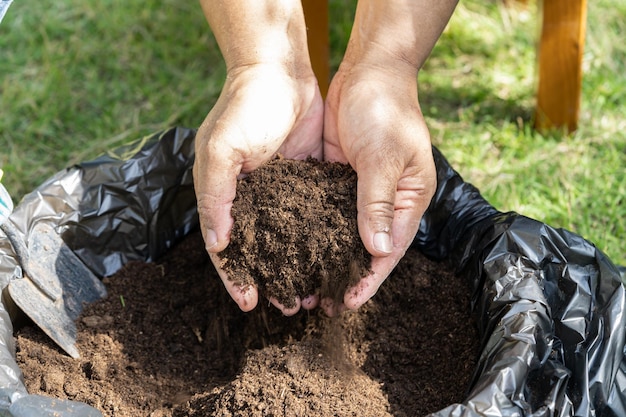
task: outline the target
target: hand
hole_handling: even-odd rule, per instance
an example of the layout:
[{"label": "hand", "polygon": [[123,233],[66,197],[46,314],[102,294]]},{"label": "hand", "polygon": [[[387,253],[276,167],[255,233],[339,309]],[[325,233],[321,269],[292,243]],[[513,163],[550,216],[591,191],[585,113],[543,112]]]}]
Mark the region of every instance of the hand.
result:
[{"label": "hand", "polygon": [[342,304],[336,305],[331,299],[323,299],[320,304],[329,316],[346,309],[356,309],[372,297],[404,254],[417,233],[422,215],[427,208],[436,189],[436,174],[429,134],[419,106],[417,95],[417,78],[414,70],[403,71],[400,66],[389,65],[384,67],[342,64],[330,86],[325,109],[324,140],[324,159],[349,163],[358,174],[357,195],[358,227],[360,236],[366,248],[372,256],[372,273],[346,292]]},{"label": "hand", "polygon": [[[258,303],[258,292],[255,286],[242,287],[234,285],[220,268],[217,254],[228,245],[233,222],[230,212],[236,193],[236,183],[239,176],[250,172],[269,160],[277,153],[292,159],[303,159],[310,155],[318,159],[322,159],[323,102],[313,72],[301,79],[287,72],[284,66],[268,64],[246,66],[229,70],[225,84],[218,100],[198,130],[195,143],[196,157],[193,172],[201,228],[207,250],[228,292],[243,311],[251,311]],[[295,314],[303,304],[305,308],[313,308],[317,303],[309,297],[302,302],[298,299],[296,309],[286,309],[274,300],[270,300],[287,315]]]}]

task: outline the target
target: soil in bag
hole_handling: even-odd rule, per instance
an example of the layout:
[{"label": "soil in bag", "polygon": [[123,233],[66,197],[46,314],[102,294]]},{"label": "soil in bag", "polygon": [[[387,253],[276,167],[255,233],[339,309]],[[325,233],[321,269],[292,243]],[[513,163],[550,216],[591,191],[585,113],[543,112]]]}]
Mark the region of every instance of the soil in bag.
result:
[{"label": "soil in bag", "polygon": [[[261,298],[256,310],[244,314],[228,296],[205,251],[200,233],[195,231],[155,262],[130,262],[114,275],[104,279],[109,297],[86,308],[79,320],[77,345],[82,357],[76,361],[63,353],[32,325],[17,331],[17,359],[30,393],[84,402],[102,411],[105,416],[262,416],[273,415],[298,416],[416,416],[428,414],[463,399],[476,364],[479,346],[475,320],[471,313],[469,285],[453,274],[451,266],[430,260],[411,248],[373,299],[357,310],[331,319],[318,310],[300,312],[287,318]],[[273,176],[302,178],[302,171],[287,171]],[[328,183],[341,181],[346,175],[321,175]],[[251,187],[249,193],[267,194],[266,186]],[[356,267],[352,264],[342,285],[348,285]],[[300,291],[290,285],[285,300]],[[257,261],[267,265],[267,259],[259,255]],[[355,252],[343,250],[352,261]],[[309,171],[311,162],[298,168]]]}]

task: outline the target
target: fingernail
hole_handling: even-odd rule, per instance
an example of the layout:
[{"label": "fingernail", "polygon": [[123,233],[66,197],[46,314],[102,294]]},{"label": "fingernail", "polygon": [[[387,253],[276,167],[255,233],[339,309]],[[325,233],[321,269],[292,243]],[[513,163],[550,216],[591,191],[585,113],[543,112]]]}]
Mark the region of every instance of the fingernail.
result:
[{"label": "fingernail", "polygon": [[218,241],[217,237],[217,233],[212,229],[207,229],[206,234],[206,239],[205,243],[206,249],[210,249],[217,245]]},{"label": "fingernail", "polygon": [[392,253],[392,248],[391,239],[389,234],[385,232],[375,232],[373,239],[373,244],[375,249],[381,252],[386,253]]},{"label": "fingernail", "polygon": [[308,310],[312,309],[316,307],[318,303],[318,297],[315,295],[309,295],[303,298],[301,303],[303,308],[307,310]]},{"label": "fingernail", "polygon": [[240,293],[240,298],[236,301],[242,311],[246,312],[250,311],[256,307],[256,296],[254,291],[254,287],[250,285],[246,285],[244,286],[237,286]]}]

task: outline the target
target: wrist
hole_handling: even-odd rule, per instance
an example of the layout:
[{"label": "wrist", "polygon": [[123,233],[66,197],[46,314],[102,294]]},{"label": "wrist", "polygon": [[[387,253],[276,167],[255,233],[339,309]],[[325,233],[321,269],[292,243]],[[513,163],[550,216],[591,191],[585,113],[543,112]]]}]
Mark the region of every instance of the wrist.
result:
[{"label": "wrist", "polygon": [[351,33],[344,59],[349,65],[356,65],[360,64],[371,67],[382,67],[397,68],[401,71],[416,74],[421,64],[417,59],[419,44],[416,33],[409,29],[415,25],[411,24],[413,12],[408,1],[383,2],[364,0],[358,2],[353,29]]},{"label": "wrist", "polygon": [[274,68],[280,72],[283,72],[296,79],[305,78],[313,74],[305,38],[303,45],[298,39],[290,38],[285,32],[279,33],[267,31],[253,42],[249,42],[229,49],[223,55],[228,73],[239,71],[248,68]]},{"label": "wrist", "polygon": [[224,58],[228,70],[261,64],[279,63],[287,71],[296,74],[307,73],[307,67],[311,66],[307,47],[306,28],[302,6],[300,0],[229,1],[215,0],[199,0]]},{"label": "wrist", "polygon": [[404,59],[400,57],[391,55],[387,52],[378,52],[370,50],[357,56],[353,56],[347,59],[348,54],[341,63],[338,72],[343,74],[349,78],[361,81],[374,80],[384,80],[387,82],[394,80],[400,80],[414,82],[416,83],[419,68]]},{"label": "wrist", "polygon": [[402,62],[386,65],[377,62],[361,61],[355,63],[344,61],[340,66],[337,73],[334,78],[342,89],[358,89],[376,90],[380,93],[388,94],[392,94],[396,93],[406,95],[407,98],[417,93],[417,77],[416,71],[413,67]]},{"label": "wrist", "polygon": [[448,21],[458,0],[440,0],[436,2],[429,0],[396,0],[392,1],[364,0],[359,0],[357,7],[354,25],[344,59],[352,63],[363,63],[374,66],[397,66],[399,71],[416,74],[423,65]]},{"label": "wrist", "polygon": [[244,65],[234,65],[227,68],[226,79],[226,83],[235,83],[242,87],[250,83],[261,83],[271,85],[277,83],[286,83],[292,86],[294,90],[305,90],[313,88],[317,88],[317,80],[311,67],[306,65],[291,66],[284,62],[279,62],[275,60],[268,62],[261,62]]}]

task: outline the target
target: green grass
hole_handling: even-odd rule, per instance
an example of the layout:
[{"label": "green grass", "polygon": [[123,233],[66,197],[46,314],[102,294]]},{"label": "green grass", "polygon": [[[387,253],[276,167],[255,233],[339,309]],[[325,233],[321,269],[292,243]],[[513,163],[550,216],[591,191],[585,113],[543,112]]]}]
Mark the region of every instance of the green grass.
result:
[{"label": "green grass", "polygon": [[420,81],[421,102],[431,128],[433,141],[467,181],[473,183],[494,206],[503,211],[513,210],[556,227],[563,227],[582,235],[602,249],[617,263],[626,264],[626,81],[626,48],[620,38],[625,29],[626,5],[616,0],[589,2],[588,28],[584,57],[584,73],[581,112],[578,131],[569,136],[557,132],[543,136],[532,129],[536,84],[536,49],[540,28],[535,5],[525,9],[506,8],[496,2],[464,1],[459,7],[422,73]]},{"label": "green grass", "polygon": [[[525,10],[503,7],[499,1],[463,0],[420,75],[420,99],[434,142],[466,180],[473,183],[494,206],[503,211],[513,210],[556,227],[565,227],[591,240],[618,264],[626,264],[626,78],[626,46],[621,35],[626,32],[626,4],[620,0],[597,0],[588,4],[588,28],[585,49],[582,106],[579,128],[571,137],[558,132],[543,136],[532,129],[536,82],[536,45],[539,29],[536,7],[532,4]],[[198,127],[216,99],[224,79],[224,65],[197,2],[114,0],[20,0],[13,3],[0,27],[0,166],[6,172],[3,181],[17,201],[49,176],[71,164],[91,158],[135,138],[174,125]],[[352,22],[354,0],[331,0],[331,67],[338,67]]]},{"label": "green grass", "polygon": [[119,0],[91,1],[77,0],[57,1],[22,0],[14,2],[0,28],[0,83],[2,114],[0,118],[0,164],[6,172],[5,182],[14,196],[18,197],[31,190],[51,174],[72,163],[96,156],[108,149],[145,134],[174,125],[197,126],[207,113],[219,92],[224,76],[224,70],[220,55],[197,2],[163,1],[123,1]]}]

